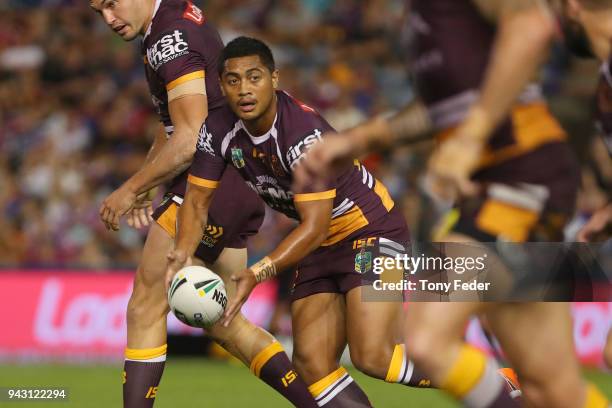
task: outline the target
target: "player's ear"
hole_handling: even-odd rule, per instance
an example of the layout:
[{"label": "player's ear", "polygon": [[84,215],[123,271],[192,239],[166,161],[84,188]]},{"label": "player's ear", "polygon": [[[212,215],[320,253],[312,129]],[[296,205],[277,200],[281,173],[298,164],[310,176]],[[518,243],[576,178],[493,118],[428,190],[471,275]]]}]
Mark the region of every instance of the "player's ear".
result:
[{"label": "player's ear", "polygon": [[277,69],[273,71],[271,75],[272,76],[272,80],[273,88],[276,89],[278,88],[279,78],[279,70]]},{"label": "player's ear", "polygon": [[222,79],[222,78],[223,77],[219,76],[219,82],[222,93],[222,94],[225,98],[226,94],[223,84]]}]

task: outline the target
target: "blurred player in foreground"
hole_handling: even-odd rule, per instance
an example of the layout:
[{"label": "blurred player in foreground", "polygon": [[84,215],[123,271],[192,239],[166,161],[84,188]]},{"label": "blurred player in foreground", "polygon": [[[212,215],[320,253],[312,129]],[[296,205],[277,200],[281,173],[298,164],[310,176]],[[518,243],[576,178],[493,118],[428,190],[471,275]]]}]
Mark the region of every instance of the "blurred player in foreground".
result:
[{"label": "blurred player in foreground", "polygon": [[[612,54],[611,46],[612,42],[612,1],[606,0],[565,0],[564,5],[565,16],[574,23],[573,30],[566,32],[572,41],[569,41],[571,51],[579,55],[596,57],[601,63],[599,84],[596,97],[597,117],[597,128],[603,138],[610,157],[612,158],[612,70],[611,66]],[[601,241],[610,239],[612,235],[612,200],[607,205],[596,212],[578,234],[578,239],[583,242]],[[612,327],[611,327],[604,352],[604,358],[608,366],[612,369]],[[609,197],[612,192],[608,192]]]},{"label": "blurred player in foreground", "polygon": [[[217,193],[220,177],[227,166],[233,166],[271,208],[299,221],[299,225],[267,256],[250,267],[236,270],[231,279],[237,283],[237,293],[225,312],[224,324],[231,323],[257,283],[272,278],[279,272],[296,267],[296,275],[291,294],[294,344],[294,364],[307,383],[319,406],[356,408],[370,406],[368,398],[338,362],[347,342],[354,365],[368,375],[391,382],[415,386],[430,386],[406,356],[401,340],[402,312],[402,293],[385,294],[383,303],[372,295],[369,286],[376,277],[373,273],[372,260],[381,255],[392,256],[404,254],[409,241],[407,226],[384,185],[359,162],[351,162],[333,182],[317,188],[310,186],[292,192],[293,172],[299,166],[307,149],[320,140],[322,133],[334,130],[315,110],[276,89],[279,77],[270,48],[257,39],[239,37],[226,45],[219,63],[221,82],[229,106],[211,113],[200,131],[199,147],[190,171],[186,196],[180,215],[176,249],[171,253],[167,281],[183,266],[177,259],[184,259],[194,252],[207,219],[207,209]],[[397,281],[402,278],[402,270],[389,269],[381,275],[383,280]]]},{"label": "blurred player in foreground", "polygon": [[[117,230],[121,216],[127,216],[129,224],[136,227],[145,227],[154,219],[150,227],[127,310],[127,328],[128,334],[123,382],[124,407],[149,407],[153,405],[166,360],[167,320],[168,309],[164,278],[167,261],[166,256],[174,246],[177,212],[183,200],[188,168],[195,152],[198,130],[208,113],[220,108],[224,103],[217,76],[217,57],[223,46],[218,34],[205,17],[200,9],[186,0],[92,0],[91,7],[102,16],[110,28],[127,41],[143,36],[142,53],[147,80],[161,122],[146,161],[140,170],[104,200],[100,210],[101,217],[108,229]],[[227,280],[231,272],[246,267],[246,238],[257,231],[263,219],[263,203],[244,183],[233,168],[223,174],[218,194],[211,205],[209,221],[198,238],[198,249],[192,253],[194,262],[204,262]],[[251,371],[298,407],[316,407],[302,379],[297,378],[290,362],[279,343],[266,331],[253,325],[241,315],[229,327],[215,326],[206,332],[249,367]],[[155,187],[169,181],[171,185],[162,204],[153,213],[149,193]],[[232,296],[232,288],[228,284],[228,297]]]},{"label": "blurred player in foreground", "polygon": [[[441,143],[430,160],[430,187],[445,194],[450,185],[458,189],[459,220],[442,240],[451,242],[560,241],[564,224],[573,211],[577,186],[577,168],[561,128],[548,112],[537,85],[529,83],[545,56],[556,31],[555,20],[544,2],[529,0],[507,1],[417,0],[412,2],[412,22],[418,43],[414,64],[417,83],[424,105],[416,101],[390,119],[377,118],[324,142],[311,150],[297,179],[302,183],[333,174],[340,164],[373,148],[413,140],[426,132],[437,133]],[[605,407],[609,404],[597,389],[583,382],[573,346],[572,325],[568,304],[558,303],[412,303],[408,309],[406,345],[408,351],[436,384],[469,407],[503,407],[518,406],[516,401],[500,400],[494,391],[502,387],[495,375],[494,362],[461,340],[469,316],[485,311],[489,324],[518,373],[528,405],[536,407]],[[489,385],[489,391],[482,392],[483,385]]]}]

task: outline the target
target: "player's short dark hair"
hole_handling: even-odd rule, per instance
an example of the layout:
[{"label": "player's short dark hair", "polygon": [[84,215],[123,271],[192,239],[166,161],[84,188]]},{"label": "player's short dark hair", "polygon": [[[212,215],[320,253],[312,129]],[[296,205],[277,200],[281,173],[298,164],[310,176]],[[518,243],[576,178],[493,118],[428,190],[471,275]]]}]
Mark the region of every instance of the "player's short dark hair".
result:
[{"label": "player's short dark hair", "polygon": [[261,61],[269,70],[271,72],[275,72],[275,63],[272,52],[268,46],[262,41],[255,38],[240,36],[229,42],[223,49],[220,56],[218,68],[219,74],[221,77],[226,63],[227,59],[258,55]]}]

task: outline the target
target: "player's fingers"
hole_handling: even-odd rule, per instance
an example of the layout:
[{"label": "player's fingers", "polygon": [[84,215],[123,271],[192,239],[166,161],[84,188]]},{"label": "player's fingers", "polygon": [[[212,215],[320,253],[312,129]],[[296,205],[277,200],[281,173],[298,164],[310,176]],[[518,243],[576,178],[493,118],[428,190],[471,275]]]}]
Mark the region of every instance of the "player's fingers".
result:
[{"label": "player's fingers", "polygon": [[146,212],[148,219],[149,222],[153,222],[154,221],[153,217],[153,213],[154,211],[152,207],[153,206],[148,206],[146,210]]},{"label": "player's fingers", "polygon": [[142,218],[140,214],[141,209],[136,209],[138,210],[134,210],[131,212],[134,222],[134,224],[135,228],[139,229],[143,227]]},{"label": "player's fingers", "polygon": [[126,223],[131,227],[132,227],[136,228],[135,223],[135,219],[133,213],[128,213],[126,217]]},{"label": "player's fingers", "polygon": [[143,208],[139,210],[139,217],[141,225],[141,227],[145,227],[149,225],[149,216],[146,208]]}]

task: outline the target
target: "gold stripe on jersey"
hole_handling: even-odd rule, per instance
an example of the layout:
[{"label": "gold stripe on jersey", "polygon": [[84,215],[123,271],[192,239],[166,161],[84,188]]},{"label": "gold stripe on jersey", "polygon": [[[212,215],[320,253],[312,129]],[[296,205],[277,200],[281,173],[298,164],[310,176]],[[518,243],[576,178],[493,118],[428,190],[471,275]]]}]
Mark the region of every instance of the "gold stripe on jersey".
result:
[{"label": "gold stripe on jersey", "polygon": [[294,195],[294,202],[303,202],[319,200],[328,199],[332,199],[336,197],[336,189],[313,193],[302,193]]},{"label": "gold stripe on jersey", "polygon": [[206,95],[206,84],[204,78],[197,78],[185,82],[181,84],[176,86],[172,89],[167,91],[168,98],[168,102],[170,102],[184,96],[191,95]]},{"label": "gold stripe on jersey", "polygon": [[200,178],[196,176],[189,174],[187,179],[189,183],[202,187],[204,187],[214,189],[218,187],[219,181],[216,181]]},{"label": "gold stripe on jersey", "polygon": [[313,396],[317,396],[333,383],[348,373],[344,367],[341,367],[309,386],[308,389]]},{"label": "gold stripe on jersey", "polygon": [[374,191],[380,198],[384,207],[389,211],[394,207],[394,202],[389,193],[385,185],[377,179],[375,179]]},{"label": "gold stripe on jersey", "polygon": [[125,358],[132,360],[146,360],[156,358],[165,355],[167,351],[167,344],[158,347],[145,349],[135,349],[125,348]]},{"label": "gold stripe on jersey", "polygon": [[266,347],[255,356],[251,362],[250,369],[256,377],[260,377],[261,370],[266,363],[274,356],[279,353],[285,352],[282,346],[279,342],[276,341]]},{"label": "gold stripe on jersey", "polygon": [[478,214],[475,221],[478,228],[492,235],[502,237],[517,242],[523,242],[528,239],[530,232],[537,222],[539,218],[539,214],[534,211],[514,206],[492,199],[488,199],[483,205]]},{"label": "gold stripe on jersey", "polygon": [[328,246],[339,242],[352,233],[364,227],[369,224],[367,219],[361,210],[356,204],[352,209],[343,215],[333,219],[331,221],[326,240],[320,246]]},{"label": "gold stripe on jersey", "polygon": [[[543,102],[535,102],[530,104],[520,105],[516,105],[512,110],[511,115],[514,144],[496,150],[486,149],[483,153],[478,168],[490,167],[520,156],[535,150],[540,147],[548,143],[565,141],[567,137],[564,131],[548,110],[547,105]],[[452,127],[440,132],[436,135],[437,141],[443,141],[453,136],[457,127]]]},{"label": "gold stripe on jersey", "polygon": [[188,81],[200,78],[204,78],[205,74],[204,70],[201,70],[193,72],[186,74],[170,82],[166,85],[166,90],[169,91],[178,86]]},{"label": "gold stripe on jersey", "polygon": [[156,221],[170,236],[174,238],[176,233],[176,223],[178,210],[178,206],[174,203],[171,203],[169,206],[161,215]]}]

